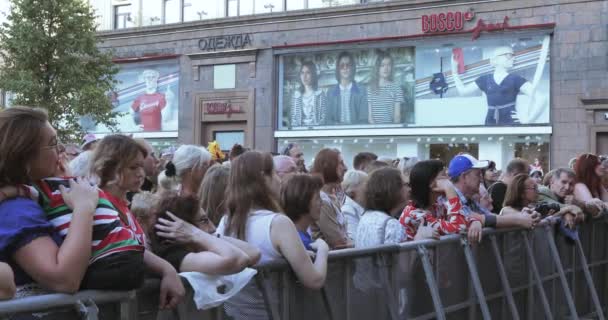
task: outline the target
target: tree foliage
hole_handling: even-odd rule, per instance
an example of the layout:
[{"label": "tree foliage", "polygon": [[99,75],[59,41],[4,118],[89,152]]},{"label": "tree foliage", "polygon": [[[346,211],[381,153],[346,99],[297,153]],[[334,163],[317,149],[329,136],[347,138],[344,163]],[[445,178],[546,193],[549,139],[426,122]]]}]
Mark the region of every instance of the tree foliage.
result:
[{"label": "tree foliage", "polygon": [[12,104],[42,107],[48,110],[51,123],[57,130],[61,139],[72,140],[83,132],[78,120],[83,116],[88,114],[94,121],[115,128],[115,122],[111,103],[107,96],[116,83],[115,76],[119,69],[112,63],[111,53],[99,51],[97,44],[95,18],[94,12],[88,2],[83,0],[11,0],[11,9],[6,22],[0,28],[0,57],[2,61],[0,68],[0,88],[14,94]]}]

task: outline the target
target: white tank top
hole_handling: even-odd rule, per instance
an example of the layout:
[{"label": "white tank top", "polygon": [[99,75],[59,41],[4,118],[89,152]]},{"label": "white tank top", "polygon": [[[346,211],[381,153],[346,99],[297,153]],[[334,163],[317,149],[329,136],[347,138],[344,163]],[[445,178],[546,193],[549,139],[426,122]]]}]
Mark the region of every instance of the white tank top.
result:
[{"label": "white tank top", "polygon": [[[271,224],[273,219],[277,214],[277,213],[267,210],[258,210],[256,211],[251,211],[247,220],[245,234],[245,241],[259,249],[261,253],[261,258],[259,263],[264,263],[278,258],[282,258],[281,254],[275,249],[272,243],[270,233]],[[223,216],[217,229],[218,233],[225,235],[226,224],[227,222],[226,216]],[[236,235],[226,235],[229,236],[236,237]]]},{"label": "white tank top", "polygon": [[[272,244],[270,233],[270,229],[273,218],[278,214],[267,210],[250,211],[247,221],[245,233],[245,241],[259,249],[261,253],[261,258],[259,263],[263,263],[269,261],[282,257]],[[236,320],[267,320],[269,317],[265,307],[263,297],[255,281],[252,279],[240,292],[224,303],[224,309],[229,316]],[[223,216],[217,229],[218,234],[226,235],[225,230],[227,221],[226,216]],[[277,292],[269,292],[269,298],[272,304],[278,304],[278,299]]]}]

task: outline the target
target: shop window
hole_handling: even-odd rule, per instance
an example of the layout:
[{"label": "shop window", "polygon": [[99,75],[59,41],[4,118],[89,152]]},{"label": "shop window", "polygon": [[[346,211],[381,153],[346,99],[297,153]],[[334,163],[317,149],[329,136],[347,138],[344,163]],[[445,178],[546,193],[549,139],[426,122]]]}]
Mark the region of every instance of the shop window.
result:
[{"label": "shop window", "polygon": [[213,79],[214,89],[234,89],[236,86],[236,64],[228,64],[226,65],[217,65],[213,66]]},{"label": "shop window", "polygon": [[134,26],[132,17],[131,15],[132,7],[129,3],[128,5],[120,5],[114,6],[114,29],[122,29],[132,27]]},{"label": "shop window", "polygon": [[244,131],[214,131],[213,135],[213,139],[218,142],[219,146],[223,147],[226,150],[230,150],[233,145],[237,144],[244,145],[245,135]]},{"label": "shop window", "polygon": [[164,23],[176,23],[180,22],[180,0],[164,0]]},{"label": "shop window", "polygon": [[549,165],[550,161],[549,156],[549,144],[535,141],[528,141],[526,142],[519,142],[514,144],[515,157],[523,158],[528,161],[531,165],[535,164],[543,169],[543,173],[547,173],[549,169]]},{"label": "shop window", "polygon": [[479,154],[479,144],[467,144],[457,143],[455,144],[430,144],[430,159],[438,159],[443,161],[447,165],[452,158],[461,153],[467,153],[477,158]]}]

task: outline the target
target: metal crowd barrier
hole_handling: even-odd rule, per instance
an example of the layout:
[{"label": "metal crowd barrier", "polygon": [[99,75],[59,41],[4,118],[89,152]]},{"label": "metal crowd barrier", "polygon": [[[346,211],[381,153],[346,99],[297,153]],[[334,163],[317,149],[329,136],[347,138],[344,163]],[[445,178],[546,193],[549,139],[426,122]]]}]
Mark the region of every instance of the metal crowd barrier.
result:
[{"label": "metal crowd barrier", "polygon": [[[326,286],[320,290],[307,290],[296,279],[285,261],[277,261],[259,266],[256,281],[264,297],[269,316],[273,320],[307,320],[412,319],[416,320],[437,319],[604,319],[608,300],[608,224],[604,217],[580,226],[578,240],[569,240],[556,230],[555,222],[548,222],[533,230],[502,230],[484,229],[484,238],[481,244],[471,244],[461,235],[446,236],[439,240],[428,240],[369,248],[340,250],[330,253]],[[187,296],[176,310],[157,312],[158,281],[148,281],[145,287],[138,291],[136,299],[134,292],[82,292],[76,295],[48,295],[0,302],[0,316],[12,313],[41,311],[59,307],[76,306],[82,311],[92,304],[114,303],[118,312],[108,316],[100,313],[101,319],[195,319],[212,320],[229,319],[220,308],[204,311],[197,311],[192,301],[192,289],[187,285]],[[80,318],[95,319],[97,314],[80,312]]]},{"label": "metal crowd barrier", "polygon": [[[20,298],[4,301],[0,301],[0,319],[69,319],[80,319],[95,320],[99,318],[122,320],[136,319],[138,316],[136,299],[137,299],[136,291],[107,291],[85,290],[72,295],[68,294],[50,294]],[[26,317],[34,313],[35,317]]]}]

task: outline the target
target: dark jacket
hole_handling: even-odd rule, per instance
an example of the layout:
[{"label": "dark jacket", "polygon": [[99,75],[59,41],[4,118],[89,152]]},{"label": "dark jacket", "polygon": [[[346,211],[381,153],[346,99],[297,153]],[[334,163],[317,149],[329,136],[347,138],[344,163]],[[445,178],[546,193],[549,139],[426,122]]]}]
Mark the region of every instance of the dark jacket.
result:
[{"label": "dark jacket", "polygon": [[560,207],[566,206],[565,205],[562,200],[560,200],[556,194],[552,192],[550,188],[545,186],[539,186],[538,189],[538,202],[555,203],[559,205],[560,205]]},{"label": "dark jacket", "polygon": [[351,89],[349,104],[351,119],[351,123],[341,123],[340,120],[341,100],[340,93],[340,88],[339,84],[330,88],[327,94],[327,106],[326,111],[327,113],[325,118],[327,125],[342,124],[369,124],[367,98],[367,90],[353,81]]}]

